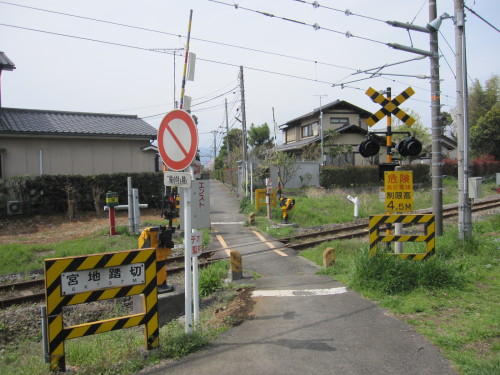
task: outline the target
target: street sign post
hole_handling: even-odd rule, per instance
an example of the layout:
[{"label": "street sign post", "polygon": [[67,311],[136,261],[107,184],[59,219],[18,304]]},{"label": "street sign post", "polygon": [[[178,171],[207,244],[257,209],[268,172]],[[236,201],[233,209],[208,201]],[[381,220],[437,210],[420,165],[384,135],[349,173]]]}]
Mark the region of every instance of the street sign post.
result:
[{"label": "street sign post", "polygon": [[[195,122],[191,116],[185,111],[181,109],[177,109],[170,112],[165,116],[160,125],[157,138],[159,151],[165,165],[169,168],[175,171],[181,171],[188,168],[189,180],[193,180],[193,168],[190,166],[196,155],[198,144],[198,134]],[[192,245],[190,239],[192,229],[191,216],[191,188],[189,183],[189,187],[185,187],[184,212],[185,280],[185,333],[191,333],[193,324],[193,295],[194,293],[195,320],[197,319],[198,297],[198,288],[193,286],[193,276],[197,279],[197,271],[193,274],[192,269]],[[198,267],[198,263],[194,262],[194,267]]]},{"label": "street sign post", "polygon": [[187,168],[193,160],[196,154],[198,143],[198,135],[195,123],[191,116],[185,111],[181,109],[177,109],[170,112],[165,116],[160,125],[157,138],[159,151],[165,165],[172,170],[177,171],[181,171]]}]

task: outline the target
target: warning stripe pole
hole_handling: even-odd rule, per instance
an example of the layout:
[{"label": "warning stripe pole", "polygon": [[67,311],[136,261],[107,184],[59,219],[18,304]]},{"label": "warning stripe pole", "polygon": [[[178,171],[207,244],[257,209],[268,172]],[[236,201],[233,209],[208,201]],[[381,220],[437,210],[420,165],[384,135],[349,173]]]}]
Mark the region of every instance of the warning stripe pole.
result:
[{"label": "warning stripe pole", "polygon": [[185,87],[186,83],[187,67],[189,51],[189,46],[190,40],[191,28],[193,11],[191,8],[188,26],[188,31],[186,47],[184,66],[183,71],[183,75],[181,91],[180,104],[180,109],[183,109],[184,99]]},{"label": "warning stripe pole", "polygon": [[[387,121],[386,142],[386,146],[387,150],[386,161],[388,163],[392,163],[392,152],[391,154],[392,148],[392,119],[390,111],[386,116],[387,116]],[[386,229],[386,235],[390,235],[391,233],[392,226],[391,224],[387,224]],[[388,87],[386,92],[387,98],[390,102],[391,100],[391,89],[392,88]],[[390,248],[390,243],[387,243],[387,247]],[[385,214],[390,214],[390,211]]]}]

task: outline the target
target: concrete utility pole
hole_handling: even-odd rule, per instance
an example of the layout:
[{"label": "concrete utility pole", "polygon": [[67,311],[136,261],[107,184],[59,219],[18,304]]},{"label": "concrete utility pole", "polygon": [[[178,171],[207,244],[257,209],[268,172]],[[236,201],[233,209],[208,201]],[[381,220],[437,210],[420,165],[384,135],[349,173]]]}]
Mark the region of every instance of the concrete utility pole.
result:
[{"label": "concrete utility pole", "polygon": [[[430,50],[431,54],[430,59],[431,89],[431,130],[432,140],[431,144],[432,198],[432,207],[435,218],[435,236],[442,236],[443,230],[443,220],[442,181],[443,177],[442,172],[442,153],[441,149],[442,123],[440,96],[439,52],[438,45],[438,31],[433,29],[430,33]],[[434,21],[437,17],[437,13],[436,0],[429,0],[429,22]]]},{"label": "concrete utility pole", "polygon": [[247,140],[246,119],[245,100],[244,79],[243,70],[243,66],[240,66],[240,78],[241,100],[242,126],[242,139],[243,155],[245,175],[245,196],[248,196],[248,165],[247,144]]},{"label": "concrete utility pole", "polygon": [[440,105],[440,86],[439,63],[438,34],[438,30],[442,19],[450,17],[446,14],[444,14],[438,18],[437,13],[436,0],[429,0],[429,24],[425,27],[415,25],[396,21],[387,21],[387,23],[393,26],[430,34],[430,51],[427,51],[389,42],[388,46],[397,49],[430,57],[431,87],[431,135],[432,141],[431,154],[432,194],[432,207],[435,218],[435,233],[438,237],[442,235],[443,221],[442,196],[442,156],[441,151],[442,123]]},{"label": "concrete utility pole", "polygon": [[319,124],[321,139],[320,143],[321,149],[321,165],[323,166],[325,165],[324,150],[324,137],[323,118],[322,99],[322,97],[327,97],[326,93],[325,95],[314,95],[318,97],[319,97],[320,105],[320,113]]},{"label": "concrete utility pole", "polygon": [[465,39],[465,25],[464,4],[463,0],[454,0],[455,43],[456,55],[456,72],[457,114],[456,118],[457,126],[458,160],[458,203],[459,217],[458,226],[459,238],[462,240],[472,238],[472,233],[471,202],[468,196],[468,179],[470,174],[469,165],[469,134],[468,111],[468,98]]},{"label": "concrete utility pole", "polygon": [[216,137],[218,132],[216,131],[218,130],[214,130],[210,132],[213,133],[214,139],[213,147],[214,155],[214,161],[216,157],[217,157],[216,152]]},{"label": "concrete utility pole", "polygon": [[227,106],[227,98],[225,98],[225,109],[226,127],[226,138],[227,150],[228,156],[230,152],[229,131],[228,113]]}]

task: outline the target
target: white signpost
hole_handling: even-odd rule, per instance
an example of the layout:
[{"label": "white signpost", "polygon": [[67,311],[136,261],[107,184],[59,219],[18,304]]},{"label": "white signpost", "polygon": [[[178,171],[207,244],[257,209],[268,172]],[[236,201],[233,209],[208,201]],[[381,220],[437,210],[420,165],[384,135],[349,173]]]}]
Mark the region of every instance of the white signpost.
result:
[{"label": "white signpost", "polygon": [[[160,125],[157,138],[158,142],[158,148],[163,161],[167,167],[175,171],[181,171],[188,168],[191,181],[193,178],[193,169],[190,165],[194,159],[198,145],[198,134],[195,123],[191,116],[185,111],[181,109],[177,109],[170,112],[165,116]],[[197,284],[193,294],[193,280],[198,278],[197,273],[197,263],[193,275],[191,271],[192,259],[192,245],[190,236],[192,231],[191,220],[191,187],[183,187],[185,190],[185,197],[184,202],[180,202],[184,205],[184,233],[185,279],[185,332],[189,334],[192,330],[193,295],[194,293],[195,321],[198,317],[198,291]]]}]

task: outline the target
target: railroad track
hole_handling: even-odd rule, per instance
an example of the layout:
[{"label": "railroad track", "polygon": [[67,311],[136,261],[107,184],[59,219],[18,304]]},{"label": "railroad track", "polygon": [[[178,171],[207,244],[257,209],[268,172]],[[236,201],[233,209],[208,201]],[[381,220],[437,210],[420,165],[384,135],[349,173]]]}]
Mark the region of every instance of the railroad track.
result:
[{"label": "railroad track", "polygon": [[[317,246],[322,243],[337,240],[349,239],[362,237],[368,235],[368,219],[363,219],[358,222],[349,224],[343,227],[332,229],[313,232],[275,240],[285,244],[280,248],[275,248],[275,250],[283,250],[288,249],[301,250]],[[0,308],[3,309],[13,305],[24,303],[36,303],[45,300],[44,283],[44,279],[37,279],[23,282],[8,284],[0,284]],[[169,257],[167,260],[167,273],[172,274],[178,273],[184,271],[184,255]],[[500,207],[500,199],[494,199],[473,203],[472,212],[478,212],[495,208]],[[212,263],[211,259],[217,251],[228,250],[225,248],[219,248],[209,251],[202,252],[199,257],[200,261],[199,266],[204,267]],[[458,216],[458,209],[456,205],[443,208],[443,218],[447,219]],[[236,247],[232,245],[231,249],[241,248],[261,243],[261,241],[240,244]],[[2,294],[6,294],[10,291],[22,294],[18,296],[6,298],[1,297]],[[425,214],[432,213],[430,209],[413,211],[412,214]],[[260,252],[249,254],[257,256]]]}]

